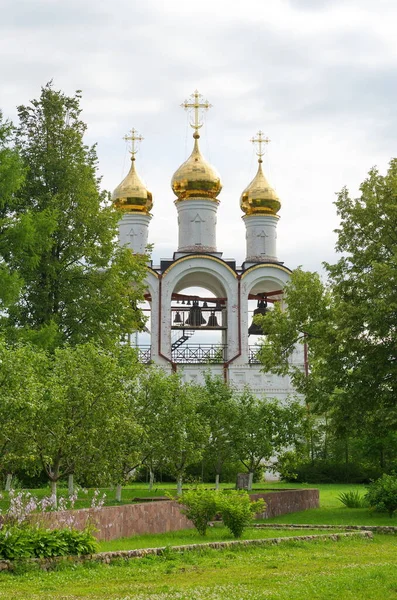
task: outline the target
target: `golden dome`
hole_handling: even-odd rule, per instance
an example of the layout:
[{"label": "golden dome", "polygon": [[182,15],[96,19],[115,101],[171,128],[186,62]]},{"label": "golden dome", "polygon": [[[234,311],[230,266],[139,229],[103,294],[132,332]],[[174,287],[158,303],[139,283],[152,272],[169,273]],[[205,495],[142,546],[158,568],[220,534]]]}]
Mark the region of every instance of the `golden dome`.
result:
[{"label": "golden dome", "polygon": [[218,202],[217,197],[222,188],[220,177],[216,169],[206,162],[200,152],[198,143],[199,135],[197,131],[193,135],[195,140],[193,150],[190,156],[179,168],[173,175],[171,183],[172,188],[179,201],[197,198],[207,198]]},{"label": "golden dome", "polygon": [[252,181],[243,192],[240,199],[240,206],[243,212],[248,215],[263,214],[276,215],[282,205],[274,189],[271,187],[263,173],[262,168],[262,159],[259,157],[259,165],[257,173]]},{"label": "golden dome", "polygon": [[136,171],[135,166],[135,158],[134,154],[131,158],[131,167],[128,174],[115,190],[112,195],[112,201],[117,208],[129,213],[149,213],[153,205],[151,192],[148,190]]}]

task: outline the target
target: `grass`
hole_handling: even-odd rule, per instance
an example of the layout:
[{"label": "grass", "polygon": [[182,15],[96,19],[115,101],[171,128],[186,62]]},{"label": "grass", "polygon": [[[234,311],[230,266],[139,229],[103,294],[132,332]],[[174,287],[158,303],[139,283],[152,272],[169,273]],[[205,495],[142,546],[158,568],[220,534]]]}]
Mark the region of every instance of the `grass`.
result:
[{"label": "grass", "polygon": [[283,600],[313,599],[380,600],[395,599],[397,591],[396,562],[396,540],[391,536],[376,536],[373,541],[352,538],[335,542],[287,542],[279,546],[248,548],[218,552],[210,549],[178,555],[171,552],[162,557],[152,557],[109,565],[79,566],[49,573],[37,572],[26,572],[17,576],[5,573],[0,574],[0,598],[10,600],[89,600],[264,600],[268,598]]},{"label": "grass", "polygon": [[[225,527],[220,526],[207,529],[207,536],[200,536],[195,529],[188,529],[162,534],[154,534],[138,535],[127,538],[122,538],[115,540],[100,542],[100,552],[123,550],[130,550],[140,548],[160,547],[204,543],[216,541],[227,541],[235,539]],[[259,539],[275,537],[282,537],[294,535],[299,535],[299,532],[288,530],[256,529],[247,527],[241,539]],[[318,535],[325,532],[317,530],[302,530],[300,535]]]},{"label": "grass", "polygon": [[[376,535],[373,540],[351,538],[335,542],[318,541],[307,543],[296,541],[269,547],[252,547],[220,551],[206,549],[181,555],[168,551],[161,557],[150,556],[134,561],[121,561],[108,565],[91,565],[66,566],[57,571],[46,573],[21,569],[18,576],[0,572],[0,599],[15,600],[198,600],[264,600],[269,598],[282,600],[309,599],[352,599],[384,600],[395,599],[397,595],[397,547],[396,536]],[[397,524],[397,518],[390,519],[387,515],[371,513],[366,509],[347,509],[336,499],[339,493],[353,489],[364,491],[364,486],[342,485],[338,484],[310,485],[270,484],[273,490],[291,487],[319,487],[321,508],[277,517],[266,522],[329,524]],[[188,544],[197,541],[198,536],[193,529],[161,535],[149,535],[101,543],[101,551],[140,547]],[[290,531],[269,530],[257,532],[248,528],[245,538],[291,535]],[[124,490],[125,498],[149,496],[145,486],[132,486]],[[209,529],[206,541],[218,539],[232,539],[222,527]],[[156,490],[157,495],[163,495],[166,489],[171,490],[175,487],[170,485]]]}]

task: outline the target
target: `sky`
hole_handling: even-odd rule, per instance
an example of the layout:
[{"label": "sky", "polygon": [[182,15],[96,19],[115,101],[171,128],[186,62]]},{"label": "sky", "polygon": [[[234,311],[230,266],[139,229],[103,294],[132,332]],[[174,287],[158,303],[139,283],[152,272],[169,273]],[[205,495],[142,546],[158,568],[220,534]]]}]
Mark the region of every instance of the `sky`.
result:
[{"label": "sky", "polygon": [[278,231],[278,258],[291,268],[301,265],[308,270],[320,270],[322,261],[334,261],[335,230],[338,220],[334,206],[335,194],[346,185],[354,197],[370,168],[376,164],[384,174],[390,158],[397,155],[397,44],[396,40],[397,4],[394,0],[205,0],[17,0],[1,0],[0,41],[0,107],[5,117],[17,122],[16,106],[38,97],[42,86],[52,79],[55,87],[70,95],[82,89],[82,118],[88,125],[86,143],[96,143],[103,187],[112,191],[127,173],[130,161],[123,136],[134,126],[144,137],[137,160],[137,168],[153,195],[154,205],[148,240],[154,244],[153,259],[169,258],[177,248],[177,215],[170,183],[173,174],[190,153],[193,143],[187,115],[179,105],[197,88],[214,107],[207,112],[200,142],[203,155],[218,169],[223,183],[218,213],[217,246],[225,258],[235,258],[239,264],[245,259],[245,229],[239,204],[240,194],[256,174],[256,153],[249,139],[260,129],[271,139],[264,161],[264,171],[282,201]]}]

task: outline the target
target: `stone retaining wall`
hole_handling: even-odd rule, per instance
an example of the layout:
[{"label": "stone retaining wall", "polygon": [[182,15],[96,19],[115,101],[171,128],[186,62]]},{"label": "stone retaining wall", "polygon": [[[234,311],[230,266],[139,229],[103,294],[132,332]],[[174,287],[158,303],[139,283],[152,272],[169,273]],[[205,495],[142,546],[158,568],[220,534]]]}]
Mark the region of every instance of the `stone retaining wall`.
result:
[{"label": "stone retaining wall", "polygon": [[249,495],[253,501],[263,498],[266,503],[266,510],[262,513],[257,515],[258,518],[270,518],[285,514],[302,511],[314,508],[319,508],[319,490],[309,488],[305,489],[297,489],[279,490],[274,492],[262,493],[254,493]]},{"label": "stone retaining wall", "polygon": [[[25,559],[26,563],[36,564],[40,568],[47,571],[55,568],[60,563],[72,564],[92,561],[106,564],[110,564],[114,560],[120,559],[127,560],[141,558],[150,555],[160,555],[171,550],[175,552],[185,552],[199,550],[205,547],[220,550],[237,547],[275,545],[296,540],[308,542],[315,541],[323,541],[327,540],[336,541],[348,537],[374,538],[372,532],[368,531],[358,531],[360,532],[296,536],[248,540],[241,540],[221,542],[214,542],[167,547],[148,548],[122,551],[103,552],[91,555],[79,556],[59,557],[40,559],[37,558]],[[0,571],[12,571],[15,567],[14,561],[6,560],[0,560]]]},{"label": "stone retaining wall", "polygon": [[[147,503],[129,504],[110,507],[104,507],[99,510],[87,509],[54,512],[40,515],[40,519],[47,527],[56,528],[63,524],[72,522],[77,529],[82,529],[91,522],[98,530],[97,535],[98,540],[112,540],[117,538],[149,533],[156,534],[194,527],[192,523],[183,515],[177,502],[171,501]],[[266,511],[257,517],[266,518],[288,513],[319,507],[319,492],[315,489],[303,489],[301,490],[286,490],[274,492],[251,494],[252,501],[263,497],[267,505]]]}]

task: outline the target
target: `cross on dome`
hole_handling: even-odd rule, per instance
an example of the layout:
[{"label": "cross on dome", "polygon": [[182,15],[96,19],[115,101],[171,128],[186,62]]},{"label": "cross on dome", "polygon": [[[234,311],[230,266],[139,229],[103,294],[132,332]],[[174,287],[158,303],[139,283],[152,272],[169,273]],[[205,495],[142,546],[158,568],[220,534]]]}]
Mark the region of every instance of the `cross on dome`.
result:
[{"label": "cross on dome", "polygon": [[250,141],[254,144],[256,144],[258,148],[259,149],[255,152],[259,158],[258,162],[262,162],[262,157],[265,153],[264,147],[262,150],[262,145],[265,144],[267,145],[271,141],[268,137],[264,137],[263,138],[264,134],[260,129],[257,134],[257,137],[252,137]]},{"label": "cross on dome", "polygon": [[127,142],[130,141],[131,143],[131,147],[130,152],[133,158],[134,157],[135,157],[136,152],[137,154],[138,149],[135,143],[143,141],[144,139],[138,132],[135,128],[132,128],[129,134],[130,135],[126,135],[122,138]]},{"label": "cross on dome", "polygon": [[207,110],[213,106],[207,101],[209,100],[204,100],[204,97],[197,90],[192,94],[191,94],[190,98],[184,101],[180,106],[186,110],[190,109],[194,111],[194,120],[190,122],[190,126],[195,130],[194,136],[198,135],[198,129],[204,125],[200,120],[200,109]]}]

